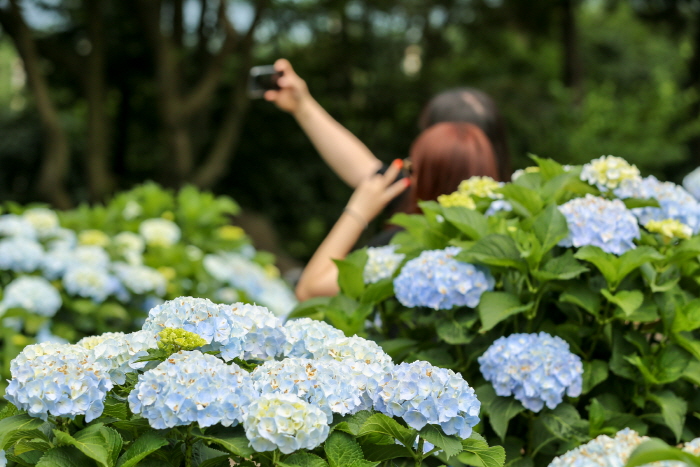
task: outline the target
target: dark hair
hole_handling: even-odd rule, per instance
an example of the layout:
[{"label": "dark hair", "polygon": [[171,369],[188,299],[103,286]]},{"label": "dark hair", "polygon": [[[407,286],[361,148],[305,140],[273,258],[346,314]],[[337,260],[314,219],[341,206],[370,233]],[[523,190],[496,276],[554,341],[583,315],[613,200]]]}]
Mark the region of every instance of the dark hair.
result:
[{"label": "dark hair", "polygon": [[410,152],[410,158],[415,176],[404,212],[419,213],[418,201],[436,200],[438,196],[456,191],[460,182],[473,176],[488,176],[494,178],[498,177],[496,158],[491,143],[483,131],[475,124],[456,122],[443,122],[431,126],[422,132],[413,143]]},{"label": "dark hair", "polygon": [[499,111],[493,99],[482,91],[472,88],[464,87],[445,91],[432,98],[424,108],[419,119],[419,126],[422,131],[435,124],[442,122],[464,122],[476,125],[484,131],[492,144],[498,167],[496,179],[500,181],[509,181],[511,172],[510,158],[507,141],[506,127]]}]

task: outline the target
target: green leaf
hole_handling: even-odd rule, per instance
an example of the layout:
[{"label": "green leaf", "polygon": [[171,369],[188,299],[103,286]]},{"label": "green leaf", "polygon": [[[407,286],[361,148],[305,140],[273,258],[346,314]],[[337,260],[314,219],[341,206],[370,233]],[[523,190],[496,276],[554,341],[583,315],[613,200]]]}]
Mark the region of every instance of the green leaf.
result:
[{"label": "green leaf", "polygon": [[488,225],[486,217],[477,211],[463,207],[448,207],[443,209],[445,219],[470,238],[474,240],[478,240],[487,234],[488,229]]},{"label": "green leaf", "polygon": [[518,401],[511,397],[501,397],[497,396],[491,403],[489,406],[489,421],[496,434],[501,438],[502,442],[505,438],[510,420],[520,413],[525,411],[525,407]]},{"label": "green leaf", "polygon": [[375,304],[383,301],[394,295],[393,280],[392,278],[387,278],[371,284],[367,285],[360,299],[361,304]]},{"label": "green leaf", "polygon": [[[362,449],[367,460],[377,462],[381,462],[392,459],[399,458],[408,458],[413,459],[413,452],[401,445],[395,444],[382,445],[370,444],[363,444]],[[461,449],[461,442],[460,444],[460,451]]]},{"label": "green leaf", "polygon": [[512,294],[505,292],[484,292],[481,297],[477,308],[482,325],[482,332],[486,332],[508,317],[525,311],[531,308],[531,304],[522,305],[518,297]]},{"label": "green leaf", "polygon": [[583,284],[573,283],[564,290],[566,291],[562,293],[559,298],[560,301],[575,304],[594,316],[598,316],[601,310],[601,303],[600,294]]},{"label": "green leaf", "polygon": [[203,433],[197,429],[193,430],[193,435],[202,440],[214,443],[222,447],[227,451],[236,456],[243,457],[250,457],[255,451],[249,446],[249,442],[244,432],[240,426],[231,428],[230,427],[216,426]]},{"label": "green leaf", "polygon": [[367,253],[366,249],[361,249],[349,254],[344,260],[333,260],[338,268],[338,283],[342,292],[349,297],[355,299],[359,298],[363,293],[365,289],[365,285],[363,275],[364,267],[367,260]]},{"label": "green leaf", "polygon": [[581,419],[579,412],[571,405],[567,403],[561,403],[553,410],[544,413],[541,417],[542,422],[550,433],[559,439],[567,442],[576,441],[580,443],[588,441],[589,423],[585,420]]},{"label": "green leaf", "polygon": [[327,439],[324,444],[324,448],[330,467],[375,467],[379,462],[371,462],[364,459],[364,455],[362,450],[355,440],[348,434],[337,431],[334,431]]},{"label": "green leaf", "polygon": [[474,432],[468,439],[462,441],[462,447],[464,452],[460,453],[456,458],[463,463],[475,467],[502,467],[505,462],[505,449],[501,446],[497,446],[489,447],[486,441],[478,434]]},{"label": "green leaf", "polygon": [[117,467],[134,467],[143,459],[150,454],[156,451],[162,447],[168,445],[168,441],[161,431],[148,431],[134,441],[118,460]]},{"label": "green leaf", "polygon": [[36,467],[84,467],[90,463],[89,459],[84,455],[73,447],[59,447],[49,450],[44,454],[36,465]]},{"label": "green leaf", "polygon": [[520,253],[514,240],[509,236],[498,234],[490,234],[477,241],[469,250],[463,251],[455,257],[455,259],[471,263],[476,262],[493,266],[514,268],[524,272],[526,271],[526,264],[521,257]]},{"label": "green leaf", "polygon": [[127,402],[123,401],[119,401],[110,395],[106,399],[104,403],[104,408],[102,416],[111,417],[121,421],[128,419],[128,413]]},{"label": "green leaf", "polygon": [[689,466],[693,466],[700,467],[700,457],[692,455],[677,448],[671,447],[659,439],[652,438],[639,446],[632,452],[625,467],[633,467],[646,466],[655,462],[669,460],[667,461],[675,460],[683,462]]},{"label": "green leaf", "polygon": [[439,338],[448,344],[455,345],[467,344],[473,340],[474,336],[467,333],[467,330],[454,319],[446,318],[437,322],[436,327],[436,332]]},{"label": "green leaf", "polygon": [[537,164],[540,169],[540,173],[544,180],[549,180],[555,177],[565,173],[563,166],[557,162],[552,159],[548,158],[542,158],[537,156],[533,154],[528,154],[528,157],[532,159]]},{"label": "green leaf", "polygon": [[311,453],[302,451],[298,451],[285,458],[284,461],[278,464],[283,467],[286,466],[313,467],[328,467],[328,465],[323,459],[316,455]]},{"label": "green leaf", "polygon": [[546,262],[542,270],[538,271],[531,271],[534,277],[541,281],[562,280],[571,280],[588,271],[589,269],[581,263],[575,259],[572,251],[566,251],[563,255],[555,257]]},{"label": "green leaf", "polygon": [[651,198],[647,199],[633,198],[627,198],[622,200],[628,210],[629,209],[648,207],[660,207],[659,202],[655,199]]},{"label": "green leaf", "polygon": [[331,427],[332,430],[340,430],[355,436],[358,436],[360,430],[367,420],[373,413],[367,410],[363,410],[356,413],[350,416],[344,417],[342,421]]},{"label": "green leaf", "polygon": [[625,291],[621,291],[613,295],[610,291],[602,288],[601,293],[610,302],[618,306],[622,311],[625,317],[629,318],[642,304],[644,299],[643,293],[639,290]]},{"label": "green leaf", "polygon": [[541,212],[535,217],[532,223],[532,229],[543,247],[542,254],[546,253],[559,243],[559,242],[568,235],[568,225],[565,217],[554,204],[550,204]]},{"label": "green leaf", "polygon": [[586,246],[576,251],[575,258],[590,262],[595,265],[605,278],[611,290],[615,290],[620,283],[629,273],[638,268],[643,264],[651,261],[663,259],[663,257],[656,249],[646,246],[642,246],[628,251],[621,256],[617,257],[611,253],[607,253],[595,246]]},{"label": "green leaf", "polygon": [[287,320],[298,318],[307,317],[321,321],[324,317],[324,313],[328,306],[331,299],[331,297],[315,297],[298,304],[290,313],[287,317]]},{"label": "green leaf", "polygon": [[649,395],[650,400],[656,403],[660,408],[664,423],[676,436],[676,441],[679,440],[682,432],[687,410],[687,404],[685,400],[679,397],[669,390],[663,390]]},{"label": "green leaf", "polygon": [[372,415],[368,418],[360,430],[358,436],[374,433],[388,435],[402,443],[405,447],[412,448],[417,437],[417,431],[406,427],[400,424],[394,419],[380,413]]},{"label": "green leaf", "polygon": [[33,430],[38,428],[45,423],[43,420],[31,417],[26,414],[20,414],[5,418],[0,421],[0,447],[3,449],[8,449],[7,441],[11,436],[14,431],[22,431]]},{"label": "green leaf", "polygon": [[97,423],[71,435],[58,430],[53,430],[54,434],[59,445],[74,446],[88,457],[97,461],[100,466],[105,467],[114,467],[122,447],[123,442],[121,437],[117,431],[111,428],[103,426],[101,423]]},{"label": "green leaf", "polygon": [[458,437],[454,435],[446,435],[439,425],[425,425],[417,434],[428,442],[443,450],[448,458],[454,456],[462,451],[462,440]]},{"label": "green leaf", "polygon": [[543,202],[539,194],[534,190],[521,185],[512,184],[508,184],[497,190],[503,194],[506,200],[510,202],[513,207],[513,211],[519,215],[524,217],[528,217],[536,215],[542,210]]},{"label": "green leaf", "polygon": [[592,390],[597,385],[604,381],[608,378],[608,365],[605,361],[599,360],[583,361],[583,377],[582,394],[586,394]]}]

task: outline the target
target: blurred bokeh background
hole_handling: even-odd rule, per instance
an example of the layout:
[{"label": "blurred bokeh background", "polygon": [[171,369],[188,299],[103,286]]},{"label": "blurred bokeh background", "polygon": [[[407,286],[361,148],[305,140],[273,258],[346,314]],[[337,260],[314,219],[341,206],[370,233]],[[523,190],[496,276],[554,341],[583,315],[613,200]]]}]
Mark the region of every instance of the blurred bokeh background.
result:
[{"label": "blurred bokeh background", "polygon": [[324,165],[293,118],[263,100],[249,100],[245,93],[249,68],[286,56],[307,82],[313,95],[329,112],[363,140],[385,162],[405,155],[418,130],[416,122],[422,106],[434,93],[463,84],[482,88],[493,96],[507,119],[514,169],[529,165],[528,152],[564,163],[581,163],[606,154],[624,157],[646,174],[677,182],[700,162],[700,0],[59,0],[0,0],[0,201],[41,202],[60,208],[107,200],[115,193],[149,179],[173,189],[188,184],[236,198],[246,213],[239,220],[260,247],[275,252],[290,264],[308,259],[341,210],[351,191]]}]

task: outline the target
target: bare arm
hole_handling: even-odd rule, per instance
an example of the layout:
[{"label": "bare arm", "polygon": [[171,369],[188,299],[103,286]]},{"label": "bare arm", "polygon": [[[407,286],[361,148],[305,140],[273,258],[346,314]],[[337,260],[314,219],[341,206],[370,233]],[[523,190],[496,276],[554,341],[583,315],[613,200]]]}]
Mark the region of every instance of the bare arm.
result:
[{"label": "bare arm", "polygon": [[388,203],[406,189],[411,182],[407,178],[394,182],[402,166],[402,160],[395,160],[384,174],[375,174],[361,183],[351,197],[345,210],[329,233],[314,254],[301,275],[295,291],[299,300],[305,300],[317,296],[329,296],[337,294],[339,290],[337,282],[338,270],[332,260],[345,258],[357,241],[360,235],[370,221],[374,219]]},{"label": "bare arm", "polygon": [[281,91],[266,91],[265,99],[275,103],[279,108],[292,114],[309,138],[326,163],[331,167],[334,172],[350,186],[354,188],[381,168],[382,164],[366,146],[354,135],[337,121],[310,95],[307,85],[294,71],[290,63],[285,59],[278,59],[274,65],[276,70],[282,71],[283,75],[278,81]]}]

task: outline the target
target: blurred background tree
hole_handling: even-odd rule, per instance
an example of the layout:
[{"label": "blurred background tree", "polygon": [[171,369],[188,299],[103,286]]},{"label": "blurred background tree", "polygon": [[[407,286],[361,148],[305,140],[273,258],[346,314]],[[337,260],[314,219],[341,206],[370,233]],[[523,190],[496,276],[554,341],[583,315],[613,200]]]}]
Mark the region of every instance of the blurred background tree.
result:
[{"label": "blurred background tree", "polygon": [[476,86],[493,95],[507,118],[515,169],[529,165],[528,152],[564,163],[580,163],[605,154],[619,155],[638,165],[643,172],[676,181],[700,162],[700,2],[689,0],[402,0],[0,0],[0,199],[22,202],[43,201],[64,208],[83,201],[101,201],[118,190],[150,178],[173,188],[189,182],[234,197],[269,236],[278,235],[282,250],[299,260],[306,260],[326,233],[351,191],[324,165],[292,118],[263,101],[249,101],[244,93],[249,67],[288,57],[320,103],[368,145],[383,161],[405,156],[417,131],[416,120],[423,104],[436,92],[460,85]]}]

